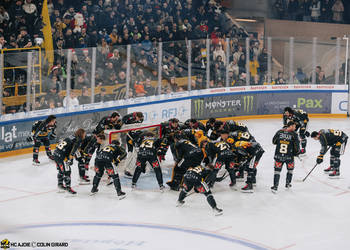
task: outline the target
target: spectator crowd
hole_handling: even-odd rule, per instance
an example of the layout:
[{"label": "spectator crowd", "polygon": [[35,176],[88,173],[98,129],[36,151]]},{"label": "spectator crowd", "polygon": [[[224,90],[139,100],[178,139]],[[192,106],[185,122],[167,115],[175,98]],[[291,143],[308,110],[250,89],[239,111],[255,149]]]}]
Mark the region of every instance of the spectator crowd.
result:
[{"label": "spectator crowd", "polygon": [[[137,97],[176,92],[206,88],[209,81],[209,87],[225,87],[227,73],[229,86],[246,85],[246,79],[249,74],[251,84],[286,84],[286,80],[283,72],[279,72],[275,79],[267,83],[267,52],[257,37],[234,24],[227,26],[227,18],[224,11],[215,1],[202,0],[88,0],[47,0],[51,23],[54,51],[53,67],[42,59],[42,85],[35,88],[37,95],[35,104],[31,104],[31,109],[44,109],[91,103],[92,48],[96,48],[96,68],[94,78],[96,87],[94,101],[103,102],[130,97]],[[42,46],[43,41],[41,12],[43,0],[0,0],[0,49],[9,48],[25,48],[35,46]],[[3,96],[26,95],[26,86],[15,89],[14,84],[26,85],[26,69],[11,69],[4,72],[5,86]],[[66,97],[67,67],[67,56],[69,50],[72,56],[70,73],[71,93]],[[131,45],[130,78],[130,88],[126,94],[127,70],[127,45]],[[289,15],[287,9],[295,0],[290,0],[286,6],[284,0],[278,0],[274,7],[283,9],[282,17]],[[21,105],[7,105],[3,113],[12,113],[26,110],[26,104]],[[13,60],[5,60],[5,66],[17,66],[12,62],[18,62],[19,52],[9,57]],[[187,85],[189,51],[191,51],[191,85]],[[298,83],[306,83],[310,80],[305,76],[301,81],[300,69],[294,77]],[[155,84],[158,80],[160,58],[161,62],[162,84],[160,90]],[[206,51],[206,38],[210,38],[210,51]],[[206,69],[209,58],[210,79],[207,79]],[[162,42],[162,58],[159,57],[159,42]],[[34,78],[39,79],[39,72],[34,68]],[[246,37],[249,37],[249,44],[246,48]],[[189,50],[189,40],[191,40],[191,50]],[[249,58],[245,58],[248,50]],[[229,38],[228,45],[225,38]]]},{"label": "spectator crowd", "polygon": [[350,23],[347,19],[349,15],[349,4],[343,0],[276,0],[273,6],[274,7],[275,17],[278,19],[301,21],[323,22],[334,23]]}]

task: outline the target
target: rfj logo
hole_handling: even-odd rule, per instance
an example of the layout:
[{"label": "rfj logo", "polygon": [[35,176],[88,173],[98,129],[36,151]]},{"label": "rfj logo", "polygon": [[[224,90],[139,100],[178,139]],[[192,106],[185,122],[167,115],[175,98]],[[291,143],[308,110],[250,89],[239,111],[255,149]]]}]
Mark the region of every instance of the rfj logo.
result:
[{"label": "rfj logo", "polygon": [[1,241],[0,249],[1,247],[1,249],[5,249],[5,250],[10,248],[10,243],[8,239],[5,239]]}]

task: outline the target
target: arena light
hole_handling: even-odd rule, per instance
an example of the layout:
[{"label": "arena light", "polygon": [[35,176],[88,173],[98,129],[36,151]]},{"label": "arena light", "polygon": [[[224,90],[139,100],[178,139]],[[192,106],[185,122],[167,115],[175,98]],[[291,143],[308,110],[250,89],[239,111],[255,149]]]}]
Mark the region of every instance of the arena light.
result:
[{"label": "arena light", "polygon": [[257,20],[253,19],[238,18],[236,18],[235,21],[240,22],[257,22]]}]

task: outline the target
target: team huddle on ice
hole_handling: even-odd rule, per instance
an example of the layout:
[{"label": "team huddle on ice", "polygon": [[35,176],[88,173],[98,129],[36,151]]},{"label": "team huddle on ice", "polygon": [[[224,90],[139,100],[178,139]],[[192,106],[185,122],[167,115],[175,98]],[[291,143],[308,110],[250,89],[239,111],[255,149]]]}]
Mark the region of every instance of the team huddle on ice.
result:
[{"label": "team huddle on ice", "polygon": [[[136,151],[136,163],[131,165],[128,161],[123,175],[132,179],[131,189],[135,189],[140,175],[146,172],[147,161],[151,166],[156,176],[160,191],[164,192],[163,178],[160,164],[170,147],[175,164],[173,168],[171,180],[166,183],[171,190],[180,191],[177,205],[181,206],[191,190],[205,195],[216,216],[222,214],[222,209],[218,208],[210,188],[228,176],[230,180],[229,187],[237,190],[235,182],[245,180],[246,185],[241,188],[242,192],[254,192],[254,187],[256,183],[257,167],[261,158],[264,154],[264,150],[244,124],[232,120],[224,121],[211,118],[204,124],[194,119],[190,119],[182,123],[174,117],[168,121],[161,123],[161,137],[152,131],[134,130],[128,131],[126,137],[126,149],[120,140],[114,140],[109,144],[105,144],[106,139],[105,130],[120,130],[124,124],[143,123],[143,112],[135,112],[121,117],[118,112],[114,112],[109,116],[103,117],[92,133],[88,134],[83,128],[77,129],[74,134],[66,138],[62,138],[52,153],[50,147],[50,139],[56,138],[56,117],[51,115],[45,120],[34,123],[32,133],[28,140],[34,142],[33,155],[33,165],[39,165],[38,155],[40,146],[44,145],[48,157],[56,163],[58,172],[58,189],[63,192],[76,193],[71,187],[71,169],[74,157],[78,163],[80,179],[80,184],[91,184],[87,173],[92,155],[96,152],[94,165],[95,173],[92,183],[91,195],[98,193],[98,186],[105,171],[109,175],[110,184],[114,184],[119,199],[124,198],[126,194],[122,191],[117,166],[128,155]],[[307,136],[320,141],[321,147],[320,153],[316,160],[316,164],[322,163],[324,156],[330,148],[330,166],[324,170],[332,178],[339,177],[340,157],[344,152],[348,137],[342,130],[324,129],[310,133],[306,130],[309,120],[307,112],[286,107],[283,114],[283,127],[277,131],[272,140],[276,146],[274,158],[274,176],[271,191],[276,193],[278,189],[281,171],[284,164],[287,168],[285,187],[290,189],[293,175],[294,158],[306,153]],[[219,174],[219,169],[225,168],[224,174]]]}]

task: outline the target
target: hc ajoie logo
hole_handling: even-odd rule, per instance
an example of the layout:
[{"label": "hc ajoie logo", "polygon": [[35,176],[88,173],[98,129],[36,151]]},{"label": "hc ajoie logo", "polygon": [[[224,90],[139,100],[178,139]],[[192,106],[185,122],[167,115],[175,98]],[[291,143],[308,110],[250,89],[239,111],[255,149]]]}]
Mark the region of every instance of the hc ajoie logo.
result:
[{"label": "hc ajoie logo", "polygon": [[8,239],[5,239],[1,241],[0,249],[1,247],[1,249],[5,249],[5,250],[10,248],[10,243]]}]

